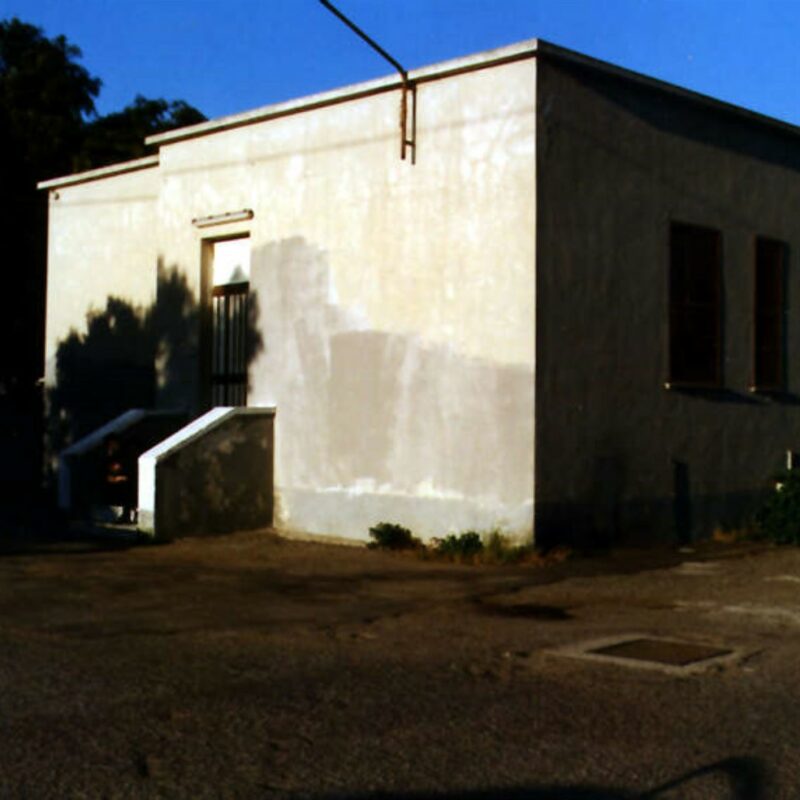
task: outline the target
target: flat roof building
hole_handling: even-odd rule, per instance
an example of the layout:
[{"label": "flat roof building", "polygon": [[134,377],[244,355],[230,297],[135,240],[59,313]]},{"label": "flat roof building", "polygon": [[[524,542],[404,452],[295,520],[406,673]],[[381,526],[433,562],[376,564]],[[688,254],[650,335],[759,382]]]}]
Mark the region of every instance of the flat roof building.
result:
[{"label": "flat roof building", "polygon": [[46,361],[53,447],[58,449],[133,406],[183,410],[191,417],[217,406],[275,406],[274,517],[277,529],[359,539],[380,520],[404,524],[422,536],[496,528],[541,542],[684,541],[742,523],[789,452],[800,449],[800,374],[791,367],[800,345],[795,298],[800,288],[789,254],[800,242],[800,133],[796,127],[536,40],[410,72],[407,130],[398,127],[401,81],[394,76],[149,137],[157,154],[136,161],[42,183],[51,193]]}]

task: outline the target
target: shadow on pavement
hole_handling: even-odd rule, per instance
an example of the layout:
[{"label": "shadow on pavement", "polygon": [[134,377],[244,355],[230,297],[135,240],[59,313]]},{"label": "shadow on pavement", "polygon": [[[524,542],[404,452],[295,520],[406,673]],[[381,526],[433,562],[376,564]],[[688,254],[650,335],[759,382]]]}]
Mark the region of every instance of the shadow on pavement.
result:
[{"label": "shadow on pavement", "polygon": [[38,507],[15,507],[8,505],[0,511],[0,557],[26,555],[66,555],[129,549],[139,543],[135,533],[122,529],[118,531],[83,529],[74,528],[56,512],[43,504]]},{"label": "shadow on pavement", "polygon": [[131,538],[114,539],[107,537],[81,536],[42,539],[27,537],[13,537],[0,543],[0,558],[19,556],[27,556],[80,555],[90,553],[110,552],[127,550],[137,545],[137,541]]},{"label": "shadow on pavement", "polygon": [[364,794],[339,794],[319,796],[314,800],[401,800],[506,800],[656,800],[681,797],[673,791],[694,789],[701,790],[701,786],[693,785],[708,776],[722,777],[727,779],[728,794],[718,794],[716,790],[713,796],[721,800],[767,800],[768,783],[766,770],[761,761],[751,757],[732,757],[688,772],[653,789],[640,793],[619,789],[585,785],[562,785],[498,788],[475,791],[433,792],[379,792]]},{"label": "shadow on pavement", "polygon": [[690,788],[692,783],[710,775],[721,774],[728,778],[729,795],[725,796],[731,800],[766,800],[768,796],[768,774],[766,768],[760,759],[749,757],[731,757],[691,771],[648,792],[634,796],[638,800],[657,800],[662,797],[666,798],[666,793],[679,788]]}]

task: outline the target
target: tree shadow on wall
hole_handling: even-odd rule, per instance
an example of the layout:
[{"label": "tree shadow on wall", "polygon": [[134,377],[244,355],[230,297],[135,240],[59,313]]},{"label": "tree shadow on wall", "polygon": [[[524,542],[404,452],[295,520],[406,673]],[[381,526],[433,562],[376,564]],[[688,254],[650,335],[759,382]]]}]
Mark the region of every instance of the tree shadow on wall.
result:
[{"label": "tree shadow on wall", "polygon": [[[121,297],[109,296],[103,310],[93,309],[87,313],[85,334],[74,330],[59,344],[56,355],[56,383],[47,396],[48,451],[53,455],[129,409],[163,407],[190,412],[196,404],[199,373],[199,353],[201,308],[184,275],[175,267],[165,267],[159,259],[156,301],[149,307],[135,305]],[[251,294],[248,303],[246,359],[248,366],[263,349],[263,340],[258,328],[259,310],[255,295]]]}]

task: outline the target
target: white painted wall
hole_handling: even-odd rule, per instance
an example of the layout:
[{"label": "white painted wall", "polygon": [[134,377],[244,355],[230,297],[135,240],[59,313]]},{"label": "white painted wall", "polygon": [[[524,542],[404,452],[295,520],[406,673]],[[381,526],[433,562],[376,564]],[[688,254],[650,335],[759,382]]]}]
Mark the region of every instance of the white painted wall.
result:
[{"label": "white painted wall", "polygon": [[519,533],[530,529],[533,481],[535,78],[532,60],[420,85],[418,92],[418,149],[416,165],[398,159],[398,94],[393,92],[162,148],[161,248],[166,264],[179,264],[196,273],[201,233],[186,226],[189,219],[248,206],[256,213],[250,225],[251,278],[265,347],[252,364],[250,402],[279,407],[276,477],[279,521],[289,528],[363,538],[369,525],[384,519],[405,523],[424,535],[497,524]]},{"label": "white painted wall", "polygon": [[[399,160],[399,91],[385,81],[197,127],[195,139],[161,135],[159,168],[59,188],[52,198],[47,341],[49,381],[58,344],[112,293],[141,305],[151,302],[160,263],[159,295],[170,314],[158,360],[162,407],[202,410],[199,322],[211,277],[212,241],[247,235],[258,350],[251,365],[250,404],[277,406],[276,475],[278,522],[283,528],[358,537],[379,520],[405,523],[424,536],[496,524],[514,532],[531,529],[535,469],[537,511],[567,531],[579,527],[610,532],[620,525],[646,536],[674,537],[675,464],[687,466],[698,531],[735,522],[789,449],[800,450],[799,381],[791,361],[800,344],[800,326],[788,320],[789,381],[780,397],[750,395],[752,252],[758,234],[782,239],[794,253],[800,242],[800,168],[796,131],[545,44],[525,43],[516,48],[418,72],[416,165]],[[712,394],[666,391],[668,228],[672,219],[719,229],[724,241],[724,388]],[[253,218],[198,229],[191,220],[251,209]],[[798,296],[800,275],[790,262],[788,295]]]},{"label": "white painted wall", "polygon": [[55,359],[58,346],[72,330],[85,333],[87,312],[102,311],[111,295],[144,308],[155,300],[157,264],[155,207],[158,189],[157,167],[152,167],[49,190],[48,270],[45,365],[47,386],[52,386],[55,380]]},{"label": "white painted wall", "polygon": [[[535,293],[535,60],[527,58],[419,83],[416,164],[399,160],[399,91],[382,92],[161,146],[159,170],[75,187],[71,216],[60,207],[52,217],[49,353],[92,304],[114,291],[146,303],[154,281],[153,264],[186,282],[196,305],[210,282],[210,241],[249,234],[251,288],[262,346],[251,365],[250,405],[276,405],[276,521],[285,529],[365,539],[369,525],[385,520],[407,524],[423,537],[491,525],[529,536],[532,522]],[[161,358],[161,406],[201,409],[198,318],[188,308]],[[97,263],[126,266],[101,275],[80,273],[91,289],[86,297],[76,284],[82,257],[74,244],[85,238]],[[254,219],[204,228],[192,226],[192,219],[252,208]],[[141,180],[142,206],[137,217],[132,184]],[[68,308],[58,313],[54,298],[68,295]]]},{"label": "white painted wall", "polygon": [[417,99],[418,151],[415,166],[398,158],[397,91],[161,147],[160,251],[167,265],[178,264],[199,283],[200,238],[236,232],[236,227],[195,231],[187,220],[246,207],[255,211],[250,225],[251,285],[257,301],[264,348],[252,365],[250,402],[278,406],[276,478],[280,519],[289,528],[364,537],[368,526],[384,518],[404,522],[426,535],[497,524],[522,532],[531,521],[533,443],[535,80],[533,61],[524,61],[420,85]]}]

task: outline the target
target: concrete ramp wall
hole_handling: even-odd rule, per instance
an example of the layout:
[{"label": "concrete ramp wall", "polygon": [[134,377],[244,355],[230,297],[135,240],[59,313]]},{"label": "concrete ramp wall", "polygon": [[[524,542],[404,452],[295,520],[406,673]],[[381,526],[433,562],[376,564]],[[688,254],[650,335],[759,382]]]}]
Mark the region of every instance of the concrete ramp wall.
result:
[{"label": "concrete ramp wall", "polygon": [[136,456],[147,450],[184,425],[188,419],[187,413],[172,410],[130,409],[74,443],[59,454],[58,483],[58,503],[60,508],[74,517],[88,514],[93,505],[104,505],[104,445],[107,437],[113,434],[131,448]]},{"label": "concrete ramp wall", "polygon": [[192,535],[217,534],[270,527],[273,519],[273,497],[274,407],[218,407],[208,412],[140,456],[138,464],[139,482],[138,499],[140,532],[159,540],[167,540]]}]

